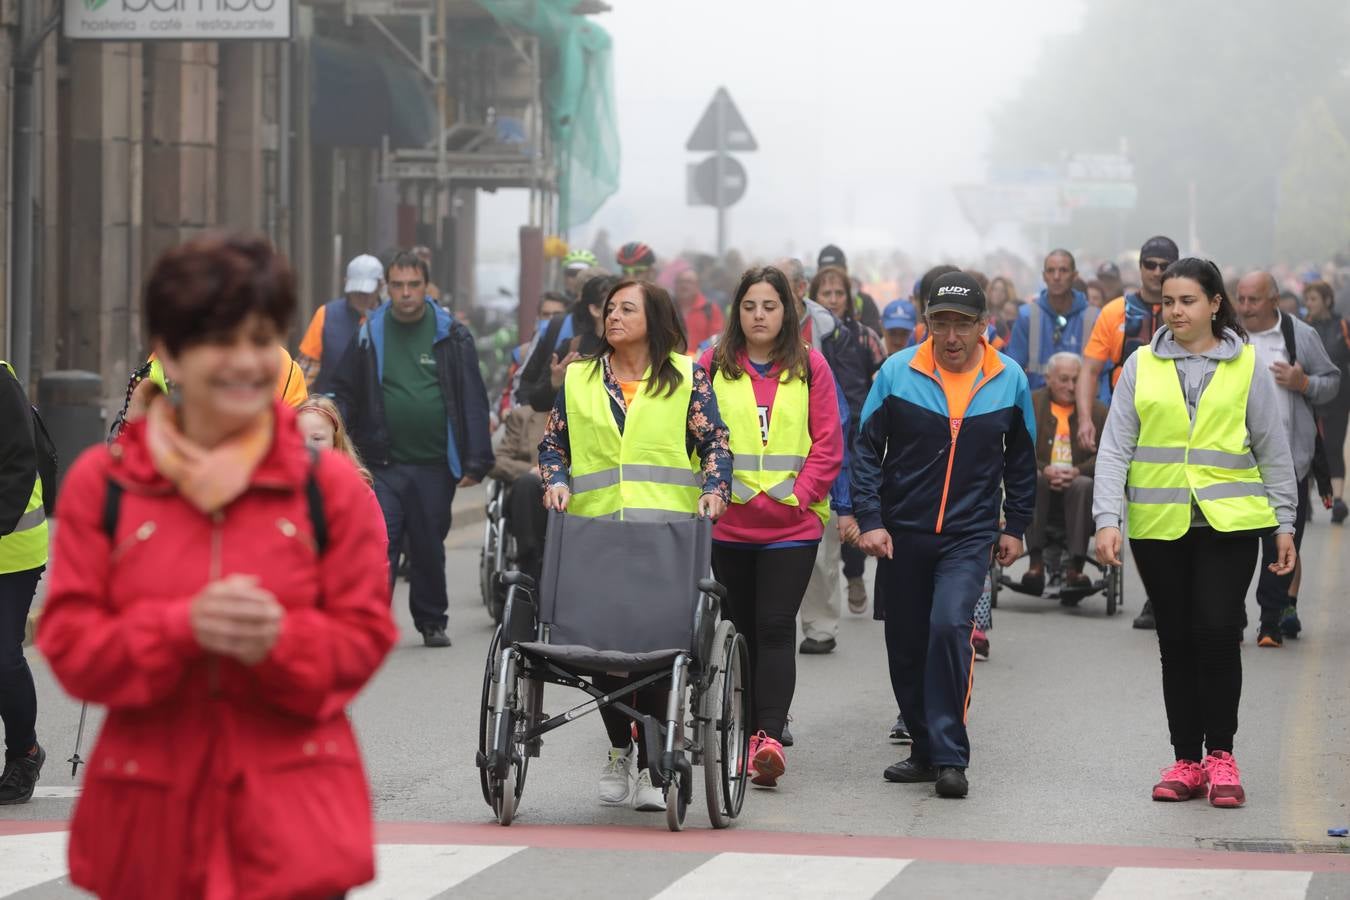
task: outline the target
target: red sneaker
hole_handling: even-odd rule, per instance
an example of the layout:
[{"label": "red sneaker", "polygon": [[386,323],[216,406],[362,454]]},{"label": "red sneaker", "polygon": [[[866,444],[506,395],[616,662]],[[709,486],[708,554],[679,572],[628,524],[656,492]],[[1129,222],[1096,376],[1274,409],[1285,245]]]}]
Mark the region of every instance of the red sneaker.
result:
[{"label": "red sneaker", "polygon": [[1203,763],[1204,770],[1209,782],[1209,799],[1212,806],[1224,808],[1234,808],[1242,806],[1245,802],[1245,793],[1240,781],[1239,769],[1231,753],[1223,751],[1214,751],[1207,756]]},{"label": "red sneaker", "polygon": [[989,659],[990,651],[990,644],[989,639],[986,633],[979,629],[974,629],[972,637],[972,644],[975,649],[975,660],[986,661]]},{"label": "red sneaker", "polygon": [[1183,801],[1203,797],[1207,794],[1208,782],[1205,768],[1199,763],[1188,760],[1178,760],[1169,768],[1162,770],[1162,780],[1153,787],[1152,799],[1156,801]]},{"label": "red sneaker", "polygon": [[753,776],[751,780],[753,784],[765,787],[776,787],[778,778],[786,771],[785,757],[781,743],[761,731],[756,735],[758,743],[752,757]]}]

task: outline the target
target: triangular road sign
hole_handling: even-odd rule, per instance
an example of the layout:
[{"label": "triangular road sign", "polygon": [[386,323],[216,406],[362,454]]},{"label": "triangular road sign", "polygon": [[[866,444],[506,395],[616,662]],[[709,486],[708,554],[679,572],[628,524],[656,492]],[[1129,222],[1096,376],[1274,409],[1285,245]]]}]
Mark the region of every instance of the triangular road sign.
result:
[{"label": "triangular road sign", "polygon": [[[686,150],[693,152],[745,152],[757,150],[757,144],[746,123],[725,88],[719,87],[687,143]],[[719,117],[721,121],[721,140],[719,140]]]}]

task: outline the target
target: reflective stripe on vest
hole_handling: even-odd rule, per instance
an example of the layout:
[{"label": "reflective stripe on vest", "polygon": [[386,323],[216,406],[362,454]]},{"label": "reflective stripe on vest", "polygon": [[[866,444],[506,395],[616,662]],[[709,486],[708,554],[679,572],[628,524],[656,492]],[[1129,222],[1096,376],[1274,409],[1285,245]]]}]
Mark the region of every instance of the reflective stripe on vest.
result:
[{"label": "reflective stripe on vest", "polygon": [[[690,518],[695,514],[702,482],[701,473],[686,450],[688,410],[693,384],[692,361],[679,353],[669,357],[683,379],[673,394],[649,394],[640,388],[627,410],[622,435],[615,422],[600,367],[588,360],[571,364],[566,371],[564,387],[571,460],[570,472],[572,495],[567,511],[581,516],[639,521],[665,521]],[[649,368],[643,379],[652,377]]]},{"label": "reflective stripe on vest", "polygon": [[[745,504],[760,492],[786,505],[797,506],[798,500],[794,493],[796,478],[812,447],[809,426],[809,387],[802,379],[780,377],[774,400],[767,443],[763,441],[752,380],[747,373],[736,379],[728,379],[718,370],[713,382],[719,410],[730,432],[730,445],[734,458],[731,502]],[[810,506],[824,525],[829,519],[829,499],[823,499]]]},{"label": "reflective stripe on vest", "polygon": [[[45,565],[48,560],[48,527],[43,504],[41,479],[35,472],[33,487],[23,513],[10,533],[0,536],[0,574],[32,570]],[[0,365],[9,371],[11,376],[17,377],[9,362],[0,361]]]},{"label": "reflective stripe on vest", "polygon": [[1224,532],[1269,528],[1277,523],[1251,449],[1245,420],[1248,396],[1255,363],[1255,350],[1248,344],[1235,359],[1220,362],[1201,396],[1192,425],[1173,360],[1159,358],[1151,349],[1140,349],[1134,403],[1141,423],[1138,444],[1128,471],[1126,494],[1131,537],[1168,540],[1180,537],[1190,528],[1194,501],[1211,527]]}]

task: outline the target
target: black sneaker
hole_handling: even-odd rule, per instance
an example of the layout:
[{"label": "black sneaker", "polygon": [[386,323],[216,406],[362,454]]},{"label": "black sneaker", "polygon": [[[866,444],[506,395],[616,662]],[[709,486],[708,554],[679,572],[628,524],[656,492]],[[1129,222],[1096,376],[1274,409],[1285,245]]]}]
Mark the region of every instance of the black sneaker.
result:
[{"label": "black sneaker", "polygon": [[884,771],[883,776],[887,781],[895,783],[928,783],[936,781],[939,776],[938,770],[930,764],[918,761],[913,756],[887,767]]},{"label": "black sneaker", "polygon": [[1133,628],[1143,630],[1156,630],[1156,624],[1151,604],[1151,601],[1146,601],[1140,613],[1133,621]]},{"label": "black sneaker", "polygon": [[1259,630],[1257,643],[1259,647],[1268,648],[1279,648],[1283,646],[1283,636],[1277,623],[1272,625],[1262,625]]},{"label": "black sneaker", "polygon": [[38,744],[27,756],[12,760],[7,760],[3,773],[0,777],[0,805],[14,805],[28,802],[32,796],[46,757],[45,750]]},{"label": "black sneaker", "polygon": [[1301,623],[1295,606],[1290,605],[1285,607],[1281,614],[1280,625],[1280,629],[1284,637],[1294,639],[1298,638],[1302,629]]},{"label": "black sneaker", "polygon": [[908,729],[902,715],[897,717],[896,721],[890,730],[889,739],[893,742],[901,744],[912,744],[912,738]]},{"label": "black sneaker", "polygon": [[1350,510],[1343,499],[1337,498],[1333,502],[1330,519],[1331,523],[1336,524],[1342,524],[1350,514]]},{"label": "black sneaker", "polygon": [[789,725],[785,722],[784,726],[782,730],[780,743],[784,748],[794,746],[794,739],[789,729]]},{"label": "black sneaker", "polygon": [[445,627],[439,626],[427,626],[420,629],[426,647],[433,647],[442,648],[451,646],[451,640]]},{"label": "black sneaker", "polygon": [[822,639],[811,638],[809,637],[803,640],[799,648],[799,652],[803,654],[827,654],[832,652],[836,647],[836,641],[834,637],[829,637]]},{"label": "black sneaker", "polygon": [[935,786],[936,794],[941,797],[957,799],[966,797],[968,793],[968,783],[964,768],[958,767],[945,766],[940,769]]}]

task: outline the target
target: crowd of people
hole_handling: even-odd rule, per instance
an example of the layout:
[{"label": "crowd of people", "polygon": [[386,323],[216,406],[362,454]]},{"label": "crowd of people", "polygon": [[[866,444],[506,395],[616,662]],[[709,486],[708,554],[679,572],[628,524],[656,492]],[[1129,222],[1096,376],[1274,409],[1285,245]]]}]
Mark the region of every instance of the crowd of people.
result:
[{"label": "crowd of people", "polygon": [[[713,518],[712,574],[728,591],[725,613],[748,640],[752,688],[749,778],[769,789],[786,777],[797,655],[835,653],[843,611],[881,619],[897,716],[887,735],[911,751],[882,774],[891,783],[932,783],[939,797],[966,797],[971,750],[967,726],[976,659],[989,658],[989,569],[1029,556],[1020,587],[1041,594],[1055,566],[1063,603],[1094,589],[1088,566],[1122,566],[1125,533],[1148,598],[1134,625],[1156,629],[1173,759],[1151,797],[1238,807],[1245,799],[1234,752],[1247,589],[1258,570],[1258,646],[1273,649],[1300,635],[1298,549],[1314,496],[1342,523],[1350,338],[1330,281],[1312,272],[1289,303],[1286,272],[1227,273],[1156,235],[1139,247],[1137,282],[1106,261],[1085,281],[1067,248],[1045,255],[1038,292],[1024,297],[1012,273],[932,266],[905,297],[878,304],[832,244],[809,267],[792,257],[718,273],[718,289],[705,293],[698,266],[632,241],[616,251],[612,272],[590,251],[563,258],[557,291],[539,297],[537,327],[489,395],[473,333],[437,300],[425,254],[359,255],[347,267],[344,295],[317,309],[293,360],[283,347],[297,306],[291,269],[264,240],[203,238],[166,252],[149,275],[144,306],[152,356],[133,376],[113,439],[76,460],[64,477],[38,645],[70,695],[109,709],[71,830],[72,881],[106,896],[186,896],[254,883],[280,895],[333,896],[372,877],[370,802],[346,707],[393,645],[392,586],[405,561],[411,616],[425,647],[450,647],[445,547],[456,490],[492,477],[501,483],[519,569],[540,576],[548,510],[629,521]],[[0,705],[7,741],[0,804],[28,801],[43,767],[34,685],[21,649],[30,606],[48,561],[46,445],[19,381],[0,369]],[[639,731],[623,713],[602,710],[608,745],[597,787],[600,803],[664,810]],[[631,704],[660,718],[665,697],[648,689]]]}]

